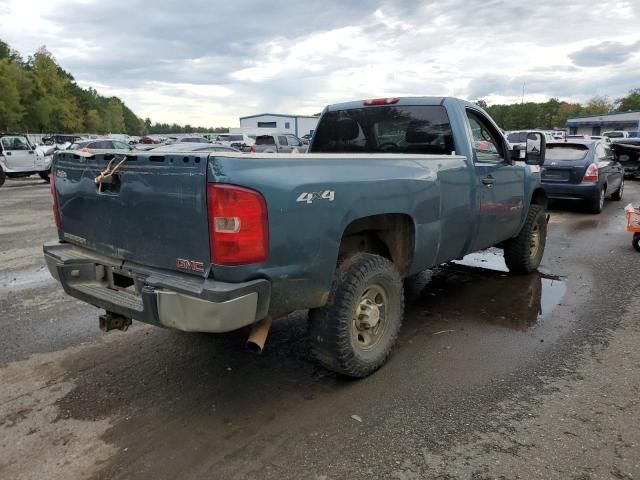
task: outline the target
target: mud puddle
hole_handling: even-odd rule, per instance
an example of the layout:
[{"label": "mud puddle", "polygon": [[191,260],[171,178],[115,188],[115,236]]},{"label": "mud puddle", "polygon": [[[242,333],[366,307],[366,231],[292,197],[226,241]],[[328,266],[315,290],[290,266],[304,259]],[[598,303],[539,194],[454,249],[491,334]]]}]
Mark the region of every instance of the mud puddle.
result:
[{"label": "mud puddle", "polygon": [[408,297],[407,306],[409,311],[424,311],[427,315],[432,311],[445,312],[449,318],[460,318],[469,319],[476,323],[489,323],[516,330],[526,330],[537,325],[549,317],[556,307],[560,305],[568,287],[562,278],[538,272],[526,275],[508,275],[502,256],[494,252],[485,252],[467,256],[463,260],[447,264],[432,270],[423,272],[405,283]]}]

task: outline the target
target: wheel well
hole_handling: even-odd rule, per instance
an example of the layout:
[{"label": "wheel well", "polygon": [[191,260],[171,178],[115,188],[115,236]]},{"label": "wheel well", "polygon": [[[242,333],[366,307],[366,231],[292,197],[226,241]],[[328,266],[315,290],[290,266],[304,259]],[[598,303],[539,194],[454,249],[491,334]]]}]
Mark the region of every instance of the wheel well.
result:
[{"label": "wheel well", "polygon": [[405,214],[381,214],[358,219],[349,224],[342,235],[339,253],[340,258],[355,252],[375,253],[391,260],[402,275],[407,275],[413,254],[415,233],[414,223],[411,217]]},{"label": "wheel well", "polygon": [[542,188],[537,188],[533,193],[531,200],[531,204],[541,205],[542,206],[546,209],[548,204],[548,198],[545,192]]}]

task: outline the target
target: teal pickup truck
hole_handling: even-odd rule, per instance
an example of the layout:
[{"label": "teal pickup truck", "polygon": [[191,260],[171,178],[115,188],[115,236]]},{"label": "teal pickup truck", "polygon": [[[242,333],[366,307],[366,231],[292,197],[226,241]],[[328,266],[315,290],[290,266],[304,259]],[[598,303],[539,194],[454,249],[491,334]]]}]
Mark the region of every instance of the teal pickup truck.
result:
[{"label": "teal pickup truck", "polygon": [[297,310],[309,309],[309,329],[314,357],[325,367],[352,377],[365,377],[385,363],[395,343],[403,317],[403,278],[492,245],[504,249],[506,265],[512,273],[535,271],[543,255],[547,231],[546,196],[540,186],[540,164],[544,161],[545,140],[538,134],[529,135],[525,152],[512,152],[497,125],[476,105],[454,98],[417,97],[376,99],[326,106],[307,154],[163,153],[59,152],[54,159],[52,177],[53,205],[59,239],[43,246],[48,268],[68,294],[107,311],[99,318],[102,329],[126,329],[133,319],[182,331],[225,332],[252,326],[249,345],[261,350],[272,320]]}]

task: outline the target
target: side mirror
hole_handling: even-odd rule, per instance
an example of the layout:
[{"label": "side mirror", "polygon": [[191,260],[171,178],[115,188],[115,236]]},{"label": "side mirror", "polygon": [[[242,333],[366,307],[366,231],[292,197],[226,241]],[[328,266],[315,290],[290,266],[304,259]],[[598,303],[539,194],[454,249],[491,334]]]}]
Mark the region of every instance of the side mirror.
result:
[{"label": "side mirror", "polygon": [[544,162],[546,147],[546,141],[543,135],[539,133],[532,132],[527,135],[525,158],[525,163],[529,165],[542,165]]}]

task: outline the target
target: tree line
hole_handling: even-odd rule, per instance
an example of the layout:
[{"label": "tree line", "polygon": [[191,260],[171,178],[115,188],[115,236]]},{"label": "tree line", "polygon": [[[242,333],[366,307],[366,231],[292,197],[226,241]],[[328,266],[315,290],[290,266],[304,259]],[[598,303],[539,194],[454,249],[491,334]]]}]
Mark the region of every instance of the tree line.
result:
[{"label": "tree line", "polygon": [[613,100],[606,96],[595,96],[584,104],[561,101],[556,98],[552,98],[546,102],[527,102],[512,104],[501,104],[489,105],[483,99],[474,102],[487,111],[500,127],[506,130],[514,130],[531,128],[546,129],[564,129],[567,119],[573,117],[581,115],[594,115],[613,112],[624,112],[630,110],[640,110],[640,88],[636,88],[629,91],[626,96]]},{"label": "tree line", "polygon": [[35,133],[126,133],[132,135],[141,135],[150,133],[227,132],[228,128],[220,129],[152,123],[150,119],[142,120],[117,97],[106,97],[101,95],[93,88],[82,89],[76,82],[73,76],[58,65],[51,53],[42,47],[25,60],[6,43],[0,40],[0,131]]}]

